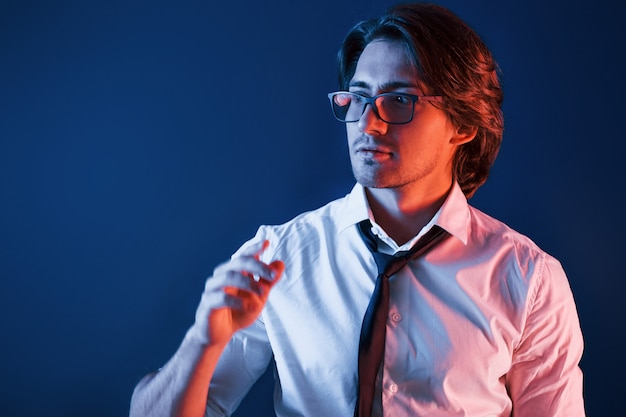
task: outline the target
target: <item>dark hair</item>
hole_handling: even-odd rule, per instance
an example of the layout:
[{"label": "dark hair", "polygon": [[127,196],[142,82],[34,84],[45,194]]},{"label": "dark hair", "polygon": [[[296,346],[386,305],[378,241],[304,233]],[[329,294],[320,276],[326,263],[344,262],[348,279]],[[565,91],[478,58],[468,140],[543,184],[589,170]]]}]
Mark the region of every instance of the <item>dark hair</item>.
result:
[{"label": "dark hair", "polygon": [[427,94],[443,95],[444,101],[439,106],[446,112],[456,127],[478,128],[474,139],[460,146],[454,157],[453,174],[468,198],[486,181],[501,144],[503,129],[503,118],[501,107],[503,96],[498,75],[498,67],[491,53],[477,34],[464,22],[449,10],[436,4],[399,4],[391,8],[382,17],[361,22],[352,28],[344,40],[338,54],[339,83],[341,89],[347,89],[350,81],[354,74],[359,57],[367,45],[375,40],[386,39],[404,43],[414,61],[420,84],[424,86]]}]

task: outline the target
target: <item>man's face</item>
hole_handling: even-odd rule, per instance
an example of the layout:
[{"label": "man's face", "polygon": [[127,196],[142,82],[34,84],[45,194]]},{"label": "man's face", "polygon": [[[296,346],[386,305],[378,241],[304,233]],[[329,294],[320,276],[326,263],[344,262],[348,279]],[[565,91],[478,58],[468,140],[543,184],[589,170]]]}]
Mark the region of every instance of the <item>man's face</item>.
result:
[{"label": "man's face", "polygon": [[[357,181],[366,187],[379,188],[391,188],[418,189],[425,193],[446,191],[452,183],[452,160],[457,145],[453,144],[456,130],[444,111],[435,107],[429,101],[418,101],[415,105],[413,121],[400,125],[388,124],[379,119],[368,104],[359,121],[346,124],[350,156],[353,172]],[[354,75],[350,82],[349,91],[371,96],[387,92],[403,92],[418,95],[428,94],[420,88],[416,71],[403,44],[399,42],[380,40],[376,40],[366,46],[358,61]]]}]

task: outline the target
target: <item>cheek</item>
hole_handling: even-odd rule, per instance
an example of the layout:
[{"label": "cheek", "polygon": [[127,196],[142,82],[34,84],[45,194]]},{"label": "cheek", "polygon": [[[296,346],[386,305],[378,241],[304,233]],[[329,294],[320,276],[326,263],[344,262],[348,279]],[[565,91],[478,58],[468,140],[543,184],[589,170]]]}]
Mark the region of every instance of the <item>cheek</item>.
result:
[{"label": "cheek", "polygon": [[412,137],[414,142],[419,142],[419,147],[424,148],[434,149],[449,145],[453,135],[453,129],[446,117],[432,117],[425,120],[420,120],[416,125],[412,126],[412,130],[406,132],[406,137]]}]

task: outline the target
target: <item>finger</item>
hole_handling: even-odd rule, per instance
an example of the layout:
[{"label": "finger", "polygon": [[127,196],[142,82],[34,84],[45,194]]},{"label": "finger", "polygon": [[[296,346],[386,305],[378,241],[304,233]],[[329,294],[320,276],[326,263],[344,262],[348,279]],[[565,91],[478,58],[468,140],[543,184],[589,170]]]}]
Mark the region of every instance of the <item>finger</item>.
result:
[{"label": "finger", "polygon": [[284,262],[280,261],[281,260],[277,260],[270,263],[267,268],[271,270],[271,275],[269,278],[265,277],[261,277],[260,283],[262,283],[266,285],[269,284],[271,288],[280,278],[285,268]]},{"label": "finger", "polygon": [[243,304],[242,298],[226,291],[205,294],[201,304],[201,308],[198,308],[198,313],[202,316],[206,317],[213,310],[224,308],[228,308],[238,310],[242,308]]},{"label": "finger", "polygon": [[[235,311],[251,311],[264,305],[266,297],[253,292],[238,289],[231,287],[227,287],[220,291],[204,294],[202,301],[196,312],[196,321],[198,322],[209,315],[213,311],[219,310],[224,308]],[[256,307],[251,310],[252,305]],[[262,285],[256,284],[260,287]],[[267,292],[268,290],[263,291]]]},{"label": "finger", "polygon": [[233,259],[216,267],[213,275],[214,277],[229,276],[234,272],[245,275],[251,278],[254,277],[262,277],[265,279],[272,280],[274,279],[275,271],[268,265],[254,257],[248,256],[241,256]]},{"label": "finger", "polygon": [[256,297],[262,296],[266,293],[265,292],[260,283],[249,278],[246,277],[247,281],[244,285],[236,286],[229,285],[224,287],[222,291],[234,295],[243,297],[258,296]]},{"label": "finger", "polygon": [[270,244],[269,240],[264,240],[263,239],[261,248],[254,254],[254,258],[258,260],[261,254],[268,248]]},{"label": "finger", "polygon": [[255,281],[248,275],[239,271],[229,270],[219,275],[216,275],[208,279],[205,284],[205,293],[223,292],[225,288],[232,288],[238,290],[262,294],[262,293],[257,282]]},{"label": "finger", "polygon": [[270,290],[276,283],[284,270],[284,263],[281,261],[273,261],[268,267],[273,271],[272,275],[276,278],[272,279],[273,280],[262,278],[258,281],[251,279],[247,276],[233,274],[231,278],[226,280],[228,282],[222,287],[216,288],[215,291],[221,292],[225,292],[234,296],[245,298],[256,297],[267,298],[268,293]]},{"label": "finger", "polygon": [[256,242],[244,249],[238,254],[241,256],[249,256],[258,258],[269,246],[269,240],[265,239],[258,242]]},{"label": "finger", "polygon": [[[259,260],[261,255],[263,251],[269,247],[269,242],[268,240],[264,240],[260,249],[253,256],[254,259]],[[261,278],[263,276],[270,276],[271,274],[271,269],[268,273],[269,275],[265,274],[261,275],[261,274],[250,273],[248,274],[254,281],[258,282]]]}]

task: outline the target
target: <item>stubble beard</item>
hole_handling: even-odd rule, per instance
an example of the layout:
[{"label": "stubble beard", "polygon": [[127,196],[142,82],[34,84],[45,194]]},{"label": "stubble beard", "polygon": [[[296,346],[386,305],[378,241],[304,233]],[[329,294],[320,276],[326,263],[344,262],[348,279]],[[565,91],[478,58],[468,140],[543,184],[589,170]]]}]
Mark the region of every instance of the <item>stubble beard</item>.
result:
[{"label": "stubble beard", "polygon": [[383,167],[373,160],[362,160],[352,166],[353,175],[357,182],[367,188],[377,188],[396,189],[425,180],[435,169],[435,165],[431,163],[420,168],[414,167],[415,169],[407,171],[399,168]]},{"label": "stubble beard", "polygon": [[359,166],[352,165],[353,176],[359,184],[367,188],[397,188],[402,186],[406,182],[403,182],[401,177],[396,171],[386,172],[374,161],[370,160],[360,161]]}]

